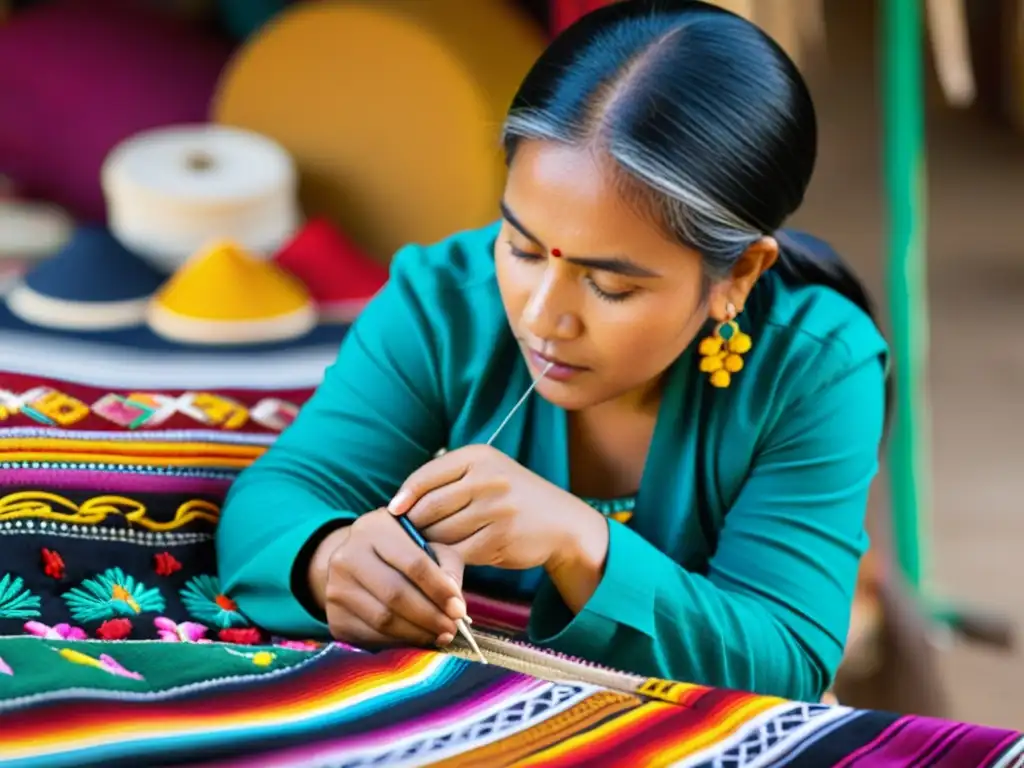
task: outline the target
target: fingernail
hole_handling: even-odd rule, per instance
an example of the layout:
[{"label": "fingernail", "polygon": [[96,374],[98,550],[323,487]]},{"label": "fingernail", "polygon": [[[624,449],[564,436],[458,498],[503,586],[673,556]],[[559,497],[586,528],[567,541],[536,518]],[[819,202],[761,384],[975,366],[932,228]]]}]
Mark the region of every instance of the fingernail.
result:
[{"label": "fingernail", "polygon": [[452,643],[454,639],[454,635],[450,633],[446,632],[438,636],[437,641],[437,645],[443,647],[447,646]]},{"label": "fingernail", "polygon": [[467,614],[464,618],[464,620],[468,626],[473,624],[473,619]]},{"label": "fingernail", "polygon": [[403,514],[408,503],[410,494],[404,490],[400,490],[394,497],[387,506],[388,511],[394,515],[399,515]]},{"label": "fingernail", "polygon": [[464,601],[456,597],[451,597],[446,604],[446,612],[452,619],[457,620],[465,618],[467,609]]}]

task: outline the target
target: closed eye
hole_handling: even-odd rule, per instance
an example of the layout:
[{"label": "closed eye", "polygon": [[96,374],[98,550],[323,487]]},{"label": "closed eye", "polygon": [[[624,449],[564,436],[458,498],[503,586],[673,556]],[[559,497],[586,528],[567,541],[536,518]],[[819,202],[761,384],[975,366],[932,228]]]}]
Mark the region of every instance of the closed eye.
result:
[{"label": "closed eye", "polygon": [[547,258],[544,254],[528,252],[517,247],[510,241],[506,241],[512,255],[517,258],[522,260],[535,262]]},{"label": "closed eye", "polygon": [[[601,288],[592,274],[587,274],[586,280],[591,289],[598,298],[611,302],[619,302],[623,301],[635,293],[635,289],[620,291],[610,291]],[[545,254],[526,251],[514,245],[511,241],[507,241],[510,252],[515,258],[532,263],[536,263],[547,258]]]},{"label": "closed eye", "polygon": [[591,275],[587,275],[587,281],[593,291],[600,299],[611,302],[621,302],[633,295],[636,291],[631,289],[617,292],[609,291],[602,289],[597,283]]}]

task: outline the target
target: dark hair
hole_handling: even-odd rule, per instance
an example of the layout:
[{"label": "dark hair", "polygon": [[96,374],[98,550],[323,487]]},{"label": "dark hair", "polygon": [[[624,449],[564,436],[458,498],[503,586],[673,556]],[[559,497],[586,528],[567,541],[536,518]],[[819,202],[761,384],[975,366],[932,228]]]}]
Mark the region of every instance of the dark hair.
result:
[{"label": "dark hair", "polygon": [[588,13],[558,36],[531,69],[513,100],[502,135],[509,163],[521,139],[540,139],[576,144],[594,141],[613,158],[622,173],[623,187],[678,241],[702,253],[708,281],[724,277],[747,248],[766,234],[778,239],[781,253],[773,270],[789,283],[827,285],[873,316],[873,309],[865,289],[832,249],[822,242],[778,230],[801,203],[813,172],[817,149],[817,126],[813,104],[803,77],[783,50],[754,24],[730,12],[697,0],[624,0]]}]

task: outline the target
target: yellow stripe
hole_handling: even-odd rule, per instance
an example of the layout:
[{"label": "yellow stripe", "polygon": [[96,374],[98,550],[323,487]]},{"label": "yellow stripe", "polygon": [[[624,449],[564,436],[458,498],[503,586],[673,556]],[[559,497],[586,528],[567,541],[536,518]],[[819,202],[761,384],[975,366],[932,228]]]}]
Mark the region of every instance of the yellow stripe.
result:
[{"label": "yellow stripe", "polygon": [[243,445],[208,442],[140,441],[132,440],[109,441],[91,440],[39,438],[9,438],[0,440],[0,452],[35,452],[48,451],[59,452],[96,451],[133,452],[155,454],[176,454],[200,452],[215,452],[221,455],[257,457],[267,450],[265,445]]},{"label": "yellow stripe", "polygon": [[739,707],[724,716],[714,727],[703,730],[675,746],[666,748],[658,754],[658,758],[664,760],[665,764],[672,764],[685,757],[707,748],[730,735],[738,728],[765,711],[779,705],[784,700],[771,697],[756,697],[745,705]]}]

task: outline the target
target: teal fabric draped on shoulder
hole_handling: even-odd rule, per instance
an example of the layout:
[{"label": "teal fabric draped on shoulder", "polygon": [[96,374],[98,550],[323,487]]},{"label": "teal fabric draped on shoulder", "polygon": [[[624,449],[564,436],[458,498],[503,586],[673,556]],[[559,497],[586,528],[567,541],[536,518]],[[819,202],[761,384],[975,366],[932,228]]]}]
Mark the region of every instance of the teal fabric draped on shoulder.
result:
[{"label": "teal fabric draped on shoulder", "polygon": [[[610,547],[603,581],[582,611],[572,616],[542,572],[469,568],[466,586],[532,598],[531,639],[537,643],[637,673],[815,701],[830,684],[841,659],[860,557],[867,545],[864,522],[869,486],[877,471],[884,410],[885,342],[868,316],[827,287],[788,285],[770,271],[759,282],[739,322],[755,343],[729,389],[713,389],[690,348],[671,367],[634,513],[626,524],[609,519]],[[530,375],[511,336],[495,281],[492,251],[498,228],[494,224],[427,247],[409,246],[395,255],[390,282],[359,317],[319,389],[272,448],[235,482],[223,511],[217,542],[223,588],[255,622],[281,634],[327,636],[323,617],[311,614],[293,591],[293,565],[311,536],[386,504],[406,477],[440,450],[485,441],[530,383]],[[495,446],[557,485],[569,489],[566,413],[535,396],[502,431]]]}]

